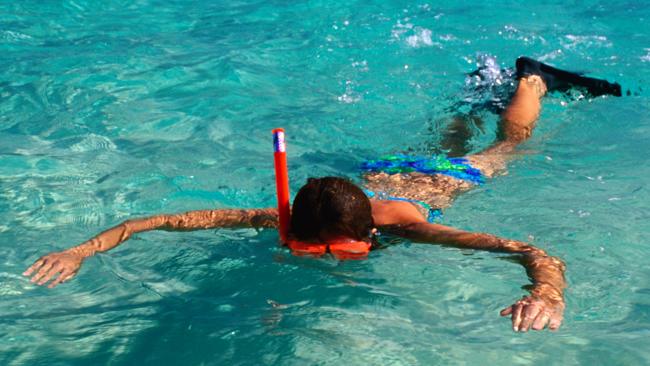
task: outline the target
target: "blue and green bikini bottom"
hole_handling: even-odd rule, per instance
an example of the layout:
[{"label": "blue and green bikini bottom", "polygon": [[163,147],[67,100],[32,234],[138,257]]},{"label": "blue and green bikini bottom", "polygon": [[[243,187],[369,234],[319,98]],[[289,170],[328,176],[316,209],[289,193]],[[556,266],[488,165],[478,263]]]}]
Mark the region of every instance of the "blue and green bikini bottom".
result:
[{"label": "blue and green bikini bottom", "polygon": [[[479,169],[472,167],[466,158],[451,158],[441,155],[435,155],[431,157],[414,156],[401,154],[385,156],[376,160],[369,160],[361,164],[361,170],[372,172],[382,172],[391,175],[401,173],[406,173],[417,172],[430,175],[437,174],[445,175],[470,182],[479,185],[485,183],[485,178]],[[428,221],[433,222],[442,216],[442,211],[438,208],[434,208],[426,202],[407,198],[390,196],[384,193],[378,193],[367,190],[363,190],[369,198],[374,198],[392,200],[409,202],[420,206],[426,209],[428,213]]]}]

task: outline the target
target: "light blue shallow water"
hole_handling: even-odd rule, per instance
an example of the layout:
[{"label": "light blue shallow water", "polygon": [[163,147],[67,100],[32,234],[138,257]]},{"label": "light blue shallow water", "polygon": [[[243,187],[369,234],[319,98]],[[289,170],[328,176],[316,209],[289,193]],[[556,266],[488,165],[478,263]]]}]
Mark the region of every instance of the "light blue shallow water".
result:
[{"label": "light blue shallow water", "polygon": [[[547,1],[535,4],[470,2],[357,2],[24,1],[0,4],[0,270],[0,365],[153,364],[157,365],[282,364],[406,364],[582,364],[637,365],[650,363],[650,275],[648,247],[650,98],[644,89],[650,78],[650,6],[641,2]],[[358,179],[357,165],[364,159],[399,151],[433,152],[460,99],[466,98],[464,74],[473,70],[479,55],[493,54],[503,67],[523,53],[556,65],[619,81],[633,96],[576,101],[556,94],[548,97],[533,138],[522,147],[522,157],[511,164],[508,173],[460,197],[443,218],[446,224],[531,242],[566,260],[568,281],[566,319],[561,331],[515,334],[497,311],[520,297],[527,282],[523,269],[500,255],[413,244],[401,240],[358,263],[294,258],[278,246],[275,231],[229,230],[183,233],[153,232],[139,235],[115,251],[88,259],[76,279],[51,291],[33,286],[19,274],[40,255],[73,245],[130,217],[215,207],[263,207],[275,204],[269,129],[283,125],[288,131],[293,191],[309,176],[340,175]],[[471,142],[475,151],[485,147],[494,136],[495,117],[485,113],[486,125]]]}]

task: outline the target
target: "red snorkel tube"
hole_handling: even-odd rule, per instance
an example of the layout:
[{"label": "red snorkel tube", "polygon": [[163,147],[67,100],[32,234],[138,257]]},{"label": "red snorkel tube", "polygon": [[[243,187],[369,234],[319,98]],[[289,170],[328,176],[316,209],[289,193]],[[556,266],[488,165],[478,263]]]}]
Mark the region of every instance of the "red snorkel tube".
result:
[{"label": "red snorkel tube", "polygon": [[286,146],[284,129],[280,128],[277,128],[272,131],[273,135],[275,173],[276,177],[276,187],[278,203],[279,223],[279,236],[283,244],[287,242],[287,238],[289,230],[290,218],[290,200],[288,174],[286,154]]},{"label": "red snorkel tube", "polygon": [[319,257],[325,254],[329,251],[338,259],[366,259],[371,248],[371,243],[360,241],[350,241],[326,243],[316,242],[303,242],[295,240],[288,240],[288,235],[290,224],[290,200],[288,174],[286,154],[286,146],[284,129],[280,128],[273,129],[274,161],[275,169],[279,219],[279,234],[282,244],[288,246],[294,255],[305,255]]}]

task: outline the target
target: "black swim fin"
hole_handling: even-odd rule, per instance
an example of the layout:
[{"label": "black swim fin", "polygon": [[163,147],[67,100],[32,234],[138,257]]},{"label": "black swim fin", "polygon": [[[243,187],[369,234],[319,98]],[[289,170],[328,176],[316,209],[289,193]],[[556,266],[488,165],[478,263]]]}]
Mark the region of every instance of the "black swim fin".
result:
[{"label": "black swim fin", "polygon": [[557,90],[561,91],[565,91],[573,87],[581,87],[586,89],[589,94],[593,96],[608,95],[621,96],[621,86],[617,83],[611,83],[605,80],[582,76],[581,74],[561,70],[535,60],[527,57],[519,57],[516,61],[516,75],[518,79],[525,76],[532,75],[539,75],[544,81],[549,91]]}]

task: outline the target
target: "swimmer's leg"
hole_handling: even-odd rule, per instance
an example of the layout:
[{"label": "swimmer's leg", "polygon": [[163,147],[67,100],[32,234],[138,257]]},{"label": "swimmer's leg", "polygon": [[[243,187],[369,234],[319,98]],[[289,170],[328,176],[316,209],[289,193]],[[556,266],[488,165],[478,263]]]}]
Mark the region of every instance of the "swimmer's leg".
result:
[{"label": "swimmer's leg", "polygon": [[529,75],[520,78],[515,92],[510,102],[502,114],[498,128],[496,145],[505,145],[512,148],[530,137],[541,110],[541,98],[547,93],[547,86],[543,79],[538,75]]},{"label": "swimmer's leg", "polygon": [[483,171],[485,175],[490,176],[496,172],[505,168],[506,159],[516,146],[530,137],[541,109],[541,98],[550,90],[566,90],[572,87],[578,87],[586,89],[593,97],[606,94],[621,96],[621,88],[619,84],[600,79],[585,77],[581,75],[558,69],[526,57],[519,57],[516,62],[518,86],[509,104],[501,115],[501,119],[495,143],[485,150],[468,158],[475,166]]},{"label": "swimmer's leg", "polygon": [[443,133],[440,145],[448,157],[459,157],[467,155],[470,149],[467,142],[472,138],[474,131],[471,125],[475,126],[482,130],[483,121],[478,115],[463,115],[459,114],[454,117]]},{"label": "swimmer's leg", "polygon": [[467,157],[474,166],[482,171],[485,176],[491,177],[497,172],[504,169],[507,157],[514,150],[516,146],[530,137],[541,110],[541,99],[547,91],[547,86],[540,75],[528,75],[520,78],[515,92],[509,104],[501,116],[495,143],[481,152]]},{"label": "swimmer's leg", "polygon": [[[480,169],[484,176],[489,177],[504,168],[510,152],[520,143],[529,137],[535,124],[541,108],[540,99],[546,92],[546,86],[541,77],[536,75],[522,77],[508,106],[501,116],[500,131],[497,141],[489,148],[477,154],[466,157],[474,167]],[[438,174],[432,175],[414,172],[407,174],[392,174],[371,172],[365,175],[366,183],[366,188],[375,191],[389,191],[392,196],[401,197],[423,201],[435,208],[445,208],[450,205],[455,195],[472,188],[474,184],[468,181]]]},{"label": "swimmer's leg", "polygon": [[547,91],[558,90],[567,90],[573,87],[584,88],[591,96],[610,95],[621,96],[621,86],[616,83],[611,83],[605,80],[587,77],[574,73],[558,69],[527,57],[521,57],[516,60],[516,74],[519,81],[515,94],[502,114],[498,137],[501,142],[512,143],[519,143],[530,137],[541,108],[540,99]]}]

